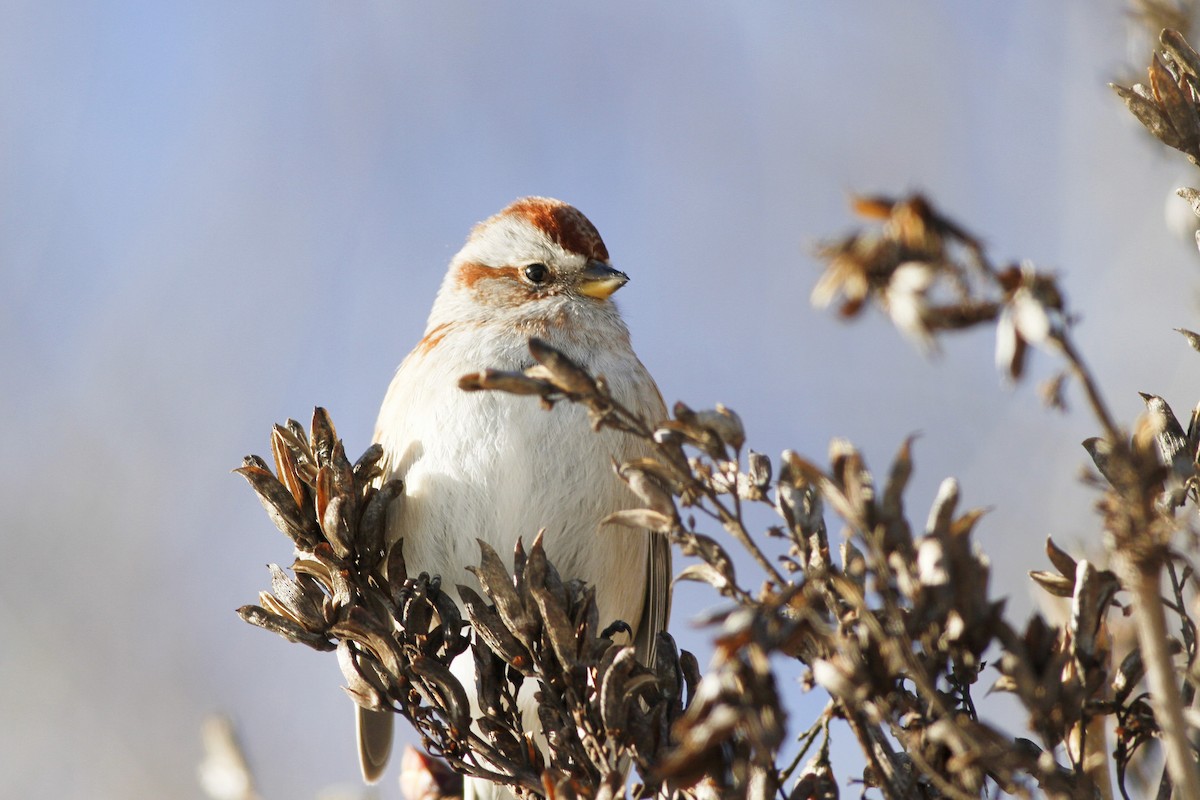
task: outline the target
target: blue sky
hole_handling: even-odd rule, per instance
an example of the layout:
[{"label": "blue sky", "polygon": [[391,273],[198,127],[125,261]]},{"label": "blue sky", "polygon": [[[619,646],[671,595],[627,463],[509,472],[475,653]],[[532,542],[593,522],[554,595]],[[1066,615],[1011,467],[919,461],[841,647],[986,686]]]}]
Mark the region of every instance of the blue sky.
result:
[{"label": "blue sky", "polygon": [[[1162,209],[1172,187],[1191,181],[1182,161],[1151,146],[1104,84],[1131,71],[1128,22],[1118,2],[1045,4],[1031,1],[1000,4],[631,3],[559,4],[239,2],[202,4],[7,2],[0,11],[0,370],[8,456],[0,467],[7,553],[0,571],[0,759],[6,796],[199,796],[194,777],[202,715],[223,710],[236,716],[268,797],[312,797],[320,787],[356,781],[350,710],[334,662],[245,626],[232,612],[268,583],[265,563],[289,558],[248,489],[228,472],[246,452],[266,452],[271,423],[329,407],[350,451],[364,450],[390,374],[418,337],[445,265],[473,224],[525,193],[558,196],[579,206],[601,230],[616,264],[633,278],[618,297],[639,352],[669,399],[738,409],[756,450],[823,456],[832,436],[852,438],[881,470],[905,435],[921,430],[910,506],[919,521],[943,476],[959,476],[966,504],[994,508],[976,535],[994,561],[993,587],[1022,618],[1033,606],[1024,571],[1044,566],[1039,547],[1047,533],[1076,550],[1099,543],[1091,496],[1074,478],[1094,426],[1079,409],[1064,418],[1041,410],[1032,385],[1003,389],[991,363],[992,339],[981,332],[950,341],[941,359],[926,361],[874,314],[850,327],[809,306],[814,242],[849,228],[848,192],[923,190],[988,241],[997,260],[1025,257],[1058,271],[1082,320],[1078,338],[1125,422],[1140,412],[1139,390],[1164,394],[1182,415],[1199,393],[1195,357],[1169,328],[1196,327],[1196,249],[1167,230]],[[798,731],[822,703],[796,697]],[[677,613],[685,644],[703,644]],[[713,602],[694,591],[688,608]]]}]

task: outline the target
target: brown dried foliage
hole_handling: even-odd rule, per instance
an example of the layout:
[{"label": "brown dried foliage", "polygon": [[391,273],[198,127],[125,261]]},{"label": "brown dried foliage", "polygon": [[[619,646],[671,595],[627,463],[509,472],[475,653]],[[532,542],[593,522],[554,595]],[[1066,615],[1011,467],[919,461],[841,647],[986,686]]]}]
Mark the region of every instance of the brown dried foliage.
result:
[{"label": "brown dried foliage", "polygon": [[[997,366],[1009,380],[1020,380],[1032,349],[1043,349],[1064,363],[1043,394],[1060,409],[1072,380],[1080,387],[1100,434],[1084,443],[1096,467],[1108,569],[1047,542],[1049,568],[1029,574],[1049,595],[1070,600],[1070,611],[1058,625],[1038,615],[1016,626],[989,593],[989,563],[971,539],[982,512],[960,508],[958,483],[947,478],[923,524],[909,520],[904,493],[913,468],[912,440],[904,441],[880,481],[853,444],[835,439],[824,467],[787,450],[777,460],[746,449],[742,421],[726,407],[695,411],[680,402],[668,420],[642,420],[613,397],[605,383],[541,340],[529,341],[535,365],[522,372],[486,371],[461,378],[464,391],[499,391],[586,406],[594,427],[620,429],[650,443],[653,455],[615,467],[645,507],[612,515],[608,522],[654,531],[691,559],[675,579],[706,582],[726,604],[709,618],[717,653],[706,674],[663,633],[655,664],[644,665],[609,637],[619,621],[598,619],[593,588],[561,580],[536,539],[507,560],[483,545],[477,573],[483,594],[459,586],[457,603],[434,576],[406,574],[401,543],[384,551],[383,510],[404,497],[399,483],[377,485],[377,445],[351,465],[326,413],[318,409],[309,435],[294,421],[273,431],[274,468],[251,456],[241,469],[277,526],[297,547],[291,575],[272,565],[272,591],[239,611],[247,621],[319,650],[336,650],[352,697],[365,707],[398,712],[415,726],[425,747],[460,773],[496,780],[524,797],[633,797],[836,798],[839,782],[829,754],[830,723],[843,720],[866,757],[860,785],[889,799],[984,797],[996,793],[1086,799],[1147,794],[1197,796],[1196,757],[1182,720],[1195,698],[1195,573],[1184,552],[1200,489],[1200,406],[1184,428],[1162,397],[1145,394],[1147,410],[1128,434],[1116,423],[1071,338],[1074,321],[1055,275],[1028,263],[994,266],[978,238],[918,196],[857,198],[855,210],[874,225],[822,247],[826,268],[812,298],[852,319],[873,303],[927,351],[949,332],[981,325],[995,326]],[[1131,110],[1159,140],[1200,160],[1200,58],[1178,34],[1166,30],[1150,69],[1150,87],[1116,88]],[[779,697],[783,671],[829,697],[785,764],[788,715]],[[1013,736],[985,718],[975,700],[984,680],[1015,697],[1027,712],[1027,736]],[[451,659],[470,649],[480,678],[472,695],[448,669]],[[530,681],[539,693],[539,719],[528,729],[515,699]],[[750,582],[735,569],[730,547],[749,553],[760,573]],[[1137,642],[1120,642],[1116,624],[1124,614],[1136,619]],[[754,507],[769,509],[776,522],[757,532],[747,520]],[[1161,761],[1151,743],[1161,743],[1168,767],[1156,781],[1150,770]],[[831,545],[826,508],[841,522],[841,536]],[[1200,336],[1181,331],[1194,348]]]}]

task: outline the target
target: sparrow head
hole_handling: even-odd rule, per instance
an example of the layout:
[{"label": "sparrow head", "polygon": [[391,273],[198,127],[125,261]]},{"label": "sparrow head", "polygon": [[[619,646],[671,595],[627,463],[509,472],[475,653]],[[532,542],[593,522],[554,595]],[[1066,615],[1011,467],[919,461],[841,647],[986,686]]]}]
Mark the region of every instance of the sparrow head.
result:
[{"label": "sparrow head", "polygon": [[519,200],[475,227],[465,245],[452,261],[443,291],[467,297],[477,305],[498,309],[522,308],[528,312],[538,308],[561,310],[563,303],[606,303],[611,295],[628,281],[628,276],[612,267],[607,250],[597,230],[583,214],[569,204],[549,198],[527,197]]}]

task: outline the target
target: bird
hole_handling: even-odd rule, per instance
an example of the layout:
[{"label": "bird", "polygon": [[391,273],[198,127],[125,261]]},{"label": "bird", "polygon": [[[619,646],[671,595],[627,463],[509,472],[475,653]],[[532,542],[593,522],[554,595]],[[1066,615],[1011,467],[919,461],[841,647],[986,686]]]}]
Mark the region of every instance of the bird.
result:
[{"label": "bird", "polygon": [[[474,227],[462,249],[450,260],[422,337],[394,374],[379,413],[374,440],[383,447],[382,480],[402,479],[405,493],[389,508],[385,535],[389,545],[401,538],[408,574],[440,575],[443,585],[479,585],[467,567],[479,562],[478,538],[500,553],[512,553],[519,538],[527,542],[542,530],[547,555],[565,580],[580,579],[595,587],[601,623],[626,621],[639,657],[651,659],[655,635],[666,627],[670,603],[671,553],[664,536],[600,523],[610,513],[639,506],[639,501],[617,476],[612,466],[650,454],[650,445],[627,433],[610,429],[592,430],[583,407],[561,402],[549,411],[527,398],[496,392],[466,392],[458,387],[461,376],[488,368],[515,371],[532,366],[529,339],[537,336],[607,382],[615,398],[653,424],[667,417],[657,385],[632,348],[629,331],[611,297],[630,279],[614,267],[599,232],[578,209],[560,200],[525,196]],[[393,713],[356,707],[361,772],[368,782],[376,782],[385,771],[392,743]],[[494,785],[468,780],[468,795],[496,796]]]}]

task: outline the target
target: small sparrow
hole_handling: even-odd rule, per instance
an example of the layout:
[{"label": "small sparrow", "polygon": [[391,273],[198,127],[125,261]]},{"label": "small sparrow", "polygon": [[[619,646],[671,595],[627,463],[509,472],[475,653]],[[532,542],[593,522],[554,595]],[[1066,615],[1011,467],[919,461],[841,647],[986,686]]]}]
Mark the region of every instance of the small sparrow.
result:
[{"label": "small sparrow", "polygon": [[[375,439],[384,449],[384,479],[403,478],[406,493],[388,510],[387,543],[402,539],[409,574],[441,575],[443,586],[479,585],[467,568],[479,561],[478,537],[502,554],[512,553],[519,537],[528,542],[543,528],[546,552],[565,580],[580,579],[595,587],[601,625],[620,619],[630,624],[640,658],[648,658],[655,635],[665,627],[669,611],[670,551],[666,538],[599,523],[612,512],[639,506],[635,496],[614,473],[612,465],[650,454],[644,442],[610,428],[594,433],[582,408],[562,402],[549,412],[528,398],[493,392],[466,393],[457,386],[460,376],[488,368],[519,371],[533,364],[527,343],[532,336],[543,339],[595,374],[603,375],[616,398],[653,423],[667,416],[657,385],[632,350],[628,331],[610,297],[629,280],[612,266],[601,236],[581,212],[558,199],[522,198],[476,227],[451,263],[432,308],[423,338],[401,364],[388,390],[377,421]],[[358,740],[362,773],[369,782],[381,777],[391,750],[393,714],[358,709]],[[489,794],[494,787],[469,780],[468,793]]]}]

